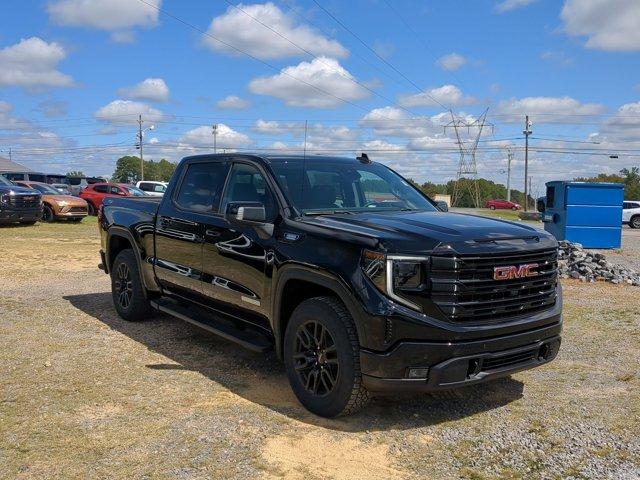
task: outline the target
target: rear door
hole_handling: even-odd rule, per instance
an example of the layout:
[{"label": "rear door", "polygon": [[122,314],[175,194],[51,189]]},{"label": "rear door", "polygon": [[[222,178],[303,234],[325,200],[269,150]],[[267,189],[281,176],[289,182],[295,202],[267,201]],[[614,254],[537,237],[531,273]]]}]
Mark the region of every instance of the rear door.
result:
[{"label": "rear door", "polygon": [[214,161],[195,161],[186,166],[170,197],[165,197],[161,203],[156,220],[155,272],[159,282],[166,291],[186,298],[199,299],[201,295],[202,261],[202,248],[206,227],[217,213],[221,195],[228,169],[228,162],[221,160]]}]

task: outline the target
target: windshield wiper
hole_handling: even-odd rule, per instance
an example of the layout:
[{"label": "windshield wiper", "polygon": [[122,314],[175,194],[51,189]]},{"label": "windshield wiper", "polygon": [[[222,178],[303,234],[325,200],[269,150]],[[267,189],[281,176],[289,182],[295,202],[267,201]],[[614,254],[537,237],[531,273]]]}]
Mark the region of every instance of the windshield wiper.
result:
[{"label": "windshield wiper", "polygon": [[359,212],[355,212],[344,210],[321,210],[323,211],[304,212],[303,215],[308,216],[333,215],[336,214],[347,214],[351,215]]}]

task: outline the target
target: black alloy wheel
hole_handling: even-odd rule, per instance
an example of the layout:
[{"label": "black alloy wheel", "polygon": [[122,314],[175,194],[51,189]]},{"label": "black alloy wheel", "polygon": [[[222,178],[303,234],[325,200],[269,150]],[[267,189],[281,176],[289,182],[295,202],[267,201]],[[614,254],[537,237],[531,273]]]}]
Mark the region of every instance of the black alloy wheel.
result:
[{"label": "black alloy wheel", "polygon": [[118,305],[124,309],[128,309],[133,295],[133,287],[130,270],[126,263],[120,263],[117,270],[114,284],[116,291]]},{"label": "black alloy wheel", "polygon": [[630,221],[630,226],[633,228],[640,229],[640,215],[635,215],[637,216],[632,217]]},{"label": "black alloy wheel", "polygon": [[50,206],[46,205],[43,206],[42,220],[45,222],[51,222],[54,220],[54,216],[53,211]]},{"label": "black alloy wheel", "polygon": [[298,328],[296,335],[294,361],[295,369],[300,380],[306,391],[316,396],[325,396],[331,393],[337,382],[340,372],[340,368],[335,341],[326,327],[317,321],[309,321]]}]

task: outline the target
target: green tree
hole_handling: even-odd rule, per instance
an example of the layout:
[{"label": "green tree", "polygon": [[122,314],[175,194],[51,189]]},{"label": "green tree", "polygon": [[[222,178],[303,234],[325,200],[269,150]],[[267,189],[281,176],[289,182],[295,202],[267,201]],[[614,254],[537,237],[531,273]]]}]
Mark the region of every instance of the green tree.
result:
[{"label": "green tree", "polygon": [[625,168],[620,170],[619,174],[599,174],[593,177],[579,177],[574,179],[575,181],[594,182],[619,183],[624,184],[624,200],[636,200],[640,199],[640,167],[635,166],[630,169]]},{"label": "green tree", "polygon": [[[116,168],[112,177],[112,181],[126,183],[135,183],[140,180],[141,175],[140,168],[140,158],[136,156],[125,156],[118,159],[116,163]],[[156,162],[152,160],[144,160],[144,176],[145,180],[168,181],[171,177],[177,165],[164,159],[159,160],[161,161]]]},{"label": "green tree", "polygon": [[69,177],[84,177],[86,176],[83,171],[79,170],[80,171],[70,171],[65,174]]}]

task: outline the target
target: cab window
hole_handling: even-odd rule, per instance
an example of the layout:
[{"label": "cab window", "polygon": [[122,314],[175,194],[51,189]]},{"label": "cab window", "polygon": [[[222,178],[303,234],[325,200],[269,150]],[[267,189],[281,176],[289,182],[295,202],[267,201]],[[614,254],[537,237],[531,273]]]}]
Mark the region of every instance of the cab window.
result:
[{"label": "cab window", "polygon": [[208,213],[217,212],[220,202],[222,192],[228,169],[228,164],[224,162],[213,162],[209,163],[196,163],[189,165],[181,183],[175,202],[181,208],[197,212]]}]

